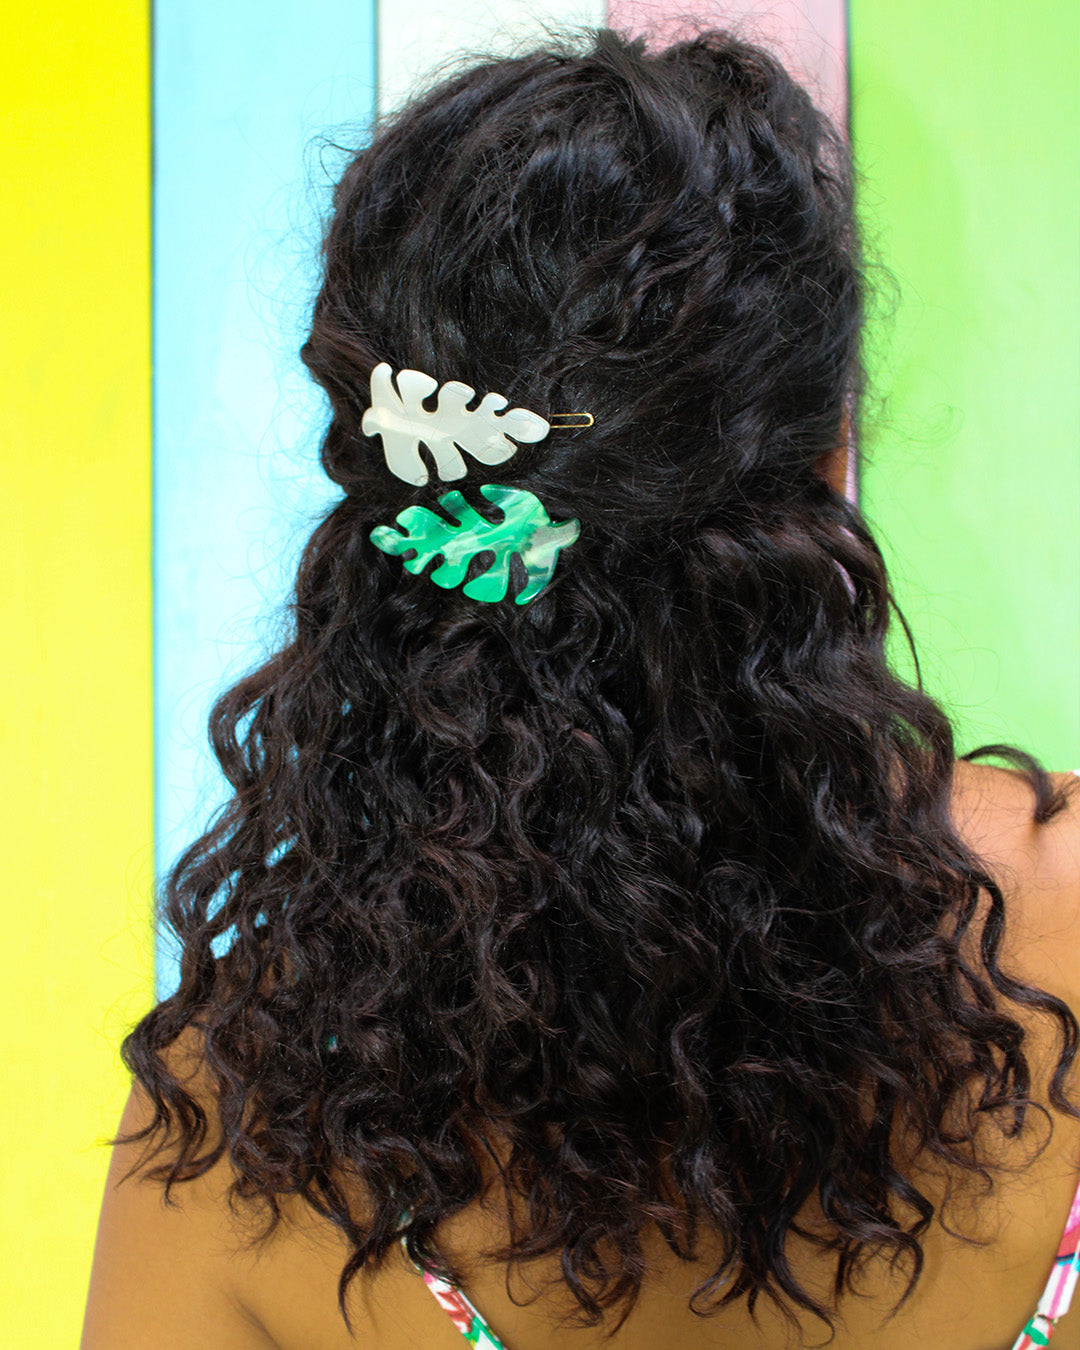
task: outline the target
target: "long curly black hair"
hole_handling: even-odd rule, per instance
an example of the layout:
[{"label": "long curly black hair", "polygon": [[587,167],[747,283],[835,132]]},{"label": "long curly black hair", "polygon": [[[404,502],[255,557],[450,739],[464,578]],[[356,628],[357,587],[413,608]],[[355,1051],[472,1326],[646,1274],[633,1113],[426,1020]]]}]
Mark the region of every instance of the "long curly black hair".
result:
[{"label": "long curly black hair", "polygon": [[[229,1154],[240,1191],[265,1200],[272,1232],[280,1194],[297,1191],[350,1239],[338,1300],[362,1268],[376,1269],[403,1230],[411,1255],[459,1278],[439,1243],[439,1222],[478,1198],[489,1150],[513,1207],[503,1262],[558,1253],[578,1323],[622,1322],[643,1284],[643,1229],[654,1223],[679,1255],[692,1257],[703,1227],[722,1237],[724,1258],[691,1302],[699,1312],[762,1295],[833,1319],[792,1274],[783,1241],[815,1193],[835,1234],[837,1298],[871,1249],[910,1260],[906,1298],[922,1271],[921,1236],[936,1211],[893,1153],[892,1125],[901,1120],[936,1157],[989,1178],[974,1132],[988,1112],[1019,1131],[1035,1102],[1023,1029],[1003,1000],[1055,1018],[1064,1036],[1049,1101],[1078,1116],[1065,1089],[1079,1034],[1067,1005],[1000,968],[1006,896],[949,817],[955,738],[943,708],[889,669],[884,642],[894,612],[915,651],[866,519],[818,470],[867,393],[860,346],[868,287],[846,140],[773,54],[729,31],[708,30],[659,52],[606,28],[459,71],[382,123],[340,177],[324,239],[324,272],[302,358],[332,404],[320,461],[343,493],[305,546],[282,649],[215,701],[209,735],[233,797],[163,879],[161,910],[181,943],[180,984],[123,1039],[122,1058],[154,1101],[153,1135],[179,1128],[179,1149],[153,1172],[171,1188]],[[521,446],[497,475],[582,527],[545,590],[528,604],[481,602],[408,573],[369,539],[408,502],[432,503],[441,486],[406,487],[360,424],[377,362],[465,382],[538,412],[590,410],[596,423]],[[208,1116],[161,1058],[186,1028],[199,1027],[223,1137],[201,1158]],[[1040,821],[1066,802],[1036,759],[1010,746],[989,746],[1028,772]],[[367,1202],[358,1216],[339,1182],[343,1165],[363,1180]],[[492,469],[472,461],[458,486],[473,502]],[[959,1134],[946,1119],[961,1097],[974,1103]]]}]

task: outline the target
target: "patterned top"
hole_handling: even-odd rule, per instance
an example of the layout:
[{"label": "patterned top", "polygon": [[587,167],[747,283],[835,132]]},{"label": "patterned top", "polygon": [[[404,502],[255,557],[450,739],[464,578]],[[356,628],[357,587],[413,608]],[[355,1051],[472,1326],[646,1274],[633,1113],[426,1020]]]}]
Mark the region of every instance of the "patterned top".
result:
[{"label": "patterned top", "polygon": [[[1080,1181],[1078,1183],[1051,1273],[1035,1310],[1013,1344],[1012,1350],[1027,1350],[1048,1345],[1055,1325],[1069,1309],[1080,1277]],[[460,1289],[410,1260],[437,1301],[464,1337],[467,1344],[483,1350],[508,1350],[476,1308]],[[1072,773],[1080,777],[1080,769],[1072,769]]]}]

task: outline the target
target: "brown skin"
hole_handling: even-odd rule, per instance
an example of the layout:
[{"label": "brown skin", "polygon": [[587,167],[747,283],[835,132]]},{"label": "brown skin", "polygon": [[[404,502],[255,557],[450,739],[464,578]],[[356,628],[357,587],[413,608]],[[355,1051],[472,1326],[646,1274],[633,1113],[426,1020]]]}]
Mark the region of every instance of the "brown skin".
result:
[{"label": "brown skin", "polygon": [[845,408],[842,421],[840,438],[836,447],[819,458],[815,467],[819,475],[825,478],[834,491],[844,496],[847,480],[849,448],[849,414]]}]

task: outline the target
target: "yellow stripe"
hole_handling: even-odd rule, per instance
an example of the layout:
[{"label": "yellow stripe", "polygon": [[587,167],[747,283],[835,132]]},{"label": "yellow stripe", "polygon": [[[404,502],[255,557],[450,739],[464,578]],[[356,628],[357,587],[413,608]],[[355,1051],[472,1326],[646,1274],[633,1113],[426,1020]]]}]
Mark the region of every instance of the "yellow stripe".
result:
[{"label": "yellow stripe", "polygon": [[4,1345],[70,1350],[78,1342],[108,1152],[94,1141],[115,1130],[128,1083],[115,1049],[121,1033],[152,1001],[152,886],[149,19],[145,3],[6,5],[0,64],[5,133],[0,139],[0,172],[7,196],[0,242],[3,462],[0,490],[4,575],[0,593],[6,691],[0,716],[1,814],[8,831],[4,856],[4,977],[0,984],[0,1024],[3,1028],[3,1091],[0,1095],[0,1303]]}]

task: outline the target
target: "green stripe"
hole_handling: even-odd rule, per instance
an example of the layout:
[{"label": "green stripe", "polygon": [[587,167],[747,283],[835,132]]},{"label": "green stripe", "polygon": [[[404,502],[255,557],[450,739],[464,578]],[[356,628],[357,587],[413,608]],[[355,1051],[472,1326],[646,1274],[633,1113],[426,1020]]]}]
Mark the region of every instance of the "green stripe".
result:
[{"label": "green stripe", "polygon": [[[1073,7],[1053,0],[974,11],[968,0],[852,0],[850,11],[852,133],[859,184],[859,219],[901,284],[901,305],[891,327],[878,309],[871,324],[871,375],[886,404],[863,425],[862,506],[878,532],[903,608],[914,629],[927,687],[958,719],[961,750],[998,738],[1021,743],[1061,770],[1080,762],[1080,586],[1076,526],[1080,513],[1080,355],[1074,322],[1080,300],[1080,257],[1076,244],[1080,207],[1075,144],[1080,84],[1080,46]],[[906,672],[901,633],[892,649]]]}]

